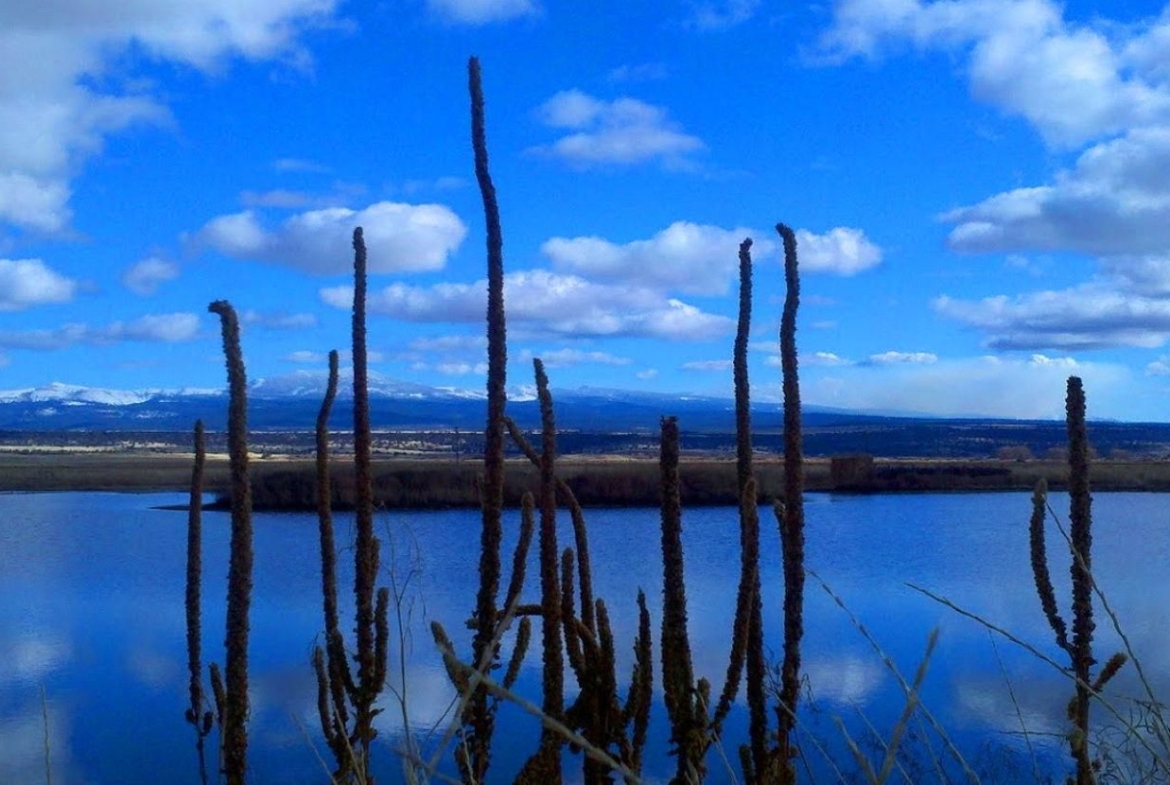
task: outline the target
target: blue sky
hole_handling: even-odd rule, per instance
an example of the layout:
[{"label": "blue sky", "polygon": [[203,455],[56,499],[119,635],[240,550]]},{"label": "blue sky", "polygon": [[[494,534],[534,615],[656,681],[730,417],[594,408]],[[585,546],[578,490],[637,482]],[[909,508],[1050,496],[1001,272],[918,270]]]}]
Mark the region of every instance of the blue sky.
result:
[{"label": "blue sky", "polygon": [[1060,416],[1067,375],[1085,378],[1091,416],[1133,420],[1170,419],[1170,7],[1155,2],[1053,3],[1046,0],[843,0],[808,4],[754,0],[565,3],[551,0],[391,0],[370,4],[321,0],[143,0],[114,4],[18,0],[0,6],[0,389],[60,382],[119,389],[223,387],[218,325],[205,306],[228,298],[243,316],[250,379],[322,373],[328,349],[348,347],[352,226],[363,224],[370,247],[372,371],[388,379],[479,390],[483,386],[484,228],[469,146],[466,64],[472,54],[482,58],[492,167],[504,223],[511,386],[531,383],[531,356],[544,357],[555,388],[598,387],[729,395],[738,241],[755,239],[754,395],[778,400],[777,328],[784,288],[776,221],[798,229],[804,296],[798,337],[805,402],[854,408],[1033,417]]}]

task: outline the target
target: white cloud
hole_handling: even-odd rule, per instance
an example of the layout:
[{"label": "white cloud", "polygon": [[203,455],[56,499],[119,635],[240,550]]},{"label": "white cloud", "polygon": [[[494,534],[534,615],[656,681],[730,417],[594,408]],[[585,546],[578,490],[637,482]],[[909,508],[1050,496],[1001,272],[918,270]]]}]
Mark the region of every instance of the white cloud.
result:
[{"label": "white cloud", "polygon": [[851,276],[881,264],[882,250],[867,238],[862,230],[848,227],[836,227],[821,235],[804,230],[796,231],[798,260],[801,271],[807,273],[826,272],[846,276]]},{"label": "white cloud", "polygon": [[725,30],[748,21],[754,16],[760,5],[760,0],[720,0],[716,2],[708,0],[694,4],[691,15],[685,24],[698,30],[707,31]]},{"label": "white cloud", "polygon": [[989,333],[988,346],[997,349],[1046,349],[1082,350],[1118,346],[1159,347],[1170,337],[1170,300],[1146,298],[1116,291],[1091,284],[1074,289],[1036,292],[1010,298],[1002,295],[974,301],[956,300],[944,295],[933,299],[932,306],[938,313]]},{"label": "white cloud", "polygon": [[[650,336],[683,341],[705,340],[725,335],[734,329],[734,321],[726,317],[707,313],[691,305],[644,288],[592,283],[576,276],[562,275],[542,270],[509,273],[505,278],[505,300],[509,324],[524,324],[552,334],[600,336]],[[482,322],[486,306],[486,280],[472,284],[440,284],[430,287],[416,287],[397,283],[368,295],[368,309],[370,313],[416,322]],[[334,307],[348,309],[352,304],[352,286],[340,286],[320,290],[321,300]]]},{"label": "white cloud", "polygon": [[887,351],[887,352],[871,355],[866,362],[876,365],[907,364],[933,364],[939,360],[936,354],[925,352],[911,352]]},{"label": "white cloud", "polygon": [[22,227],[45,233],[53,233],[63,231],[70,221],[72,214],[68,206],[70,190],[64,178],[54,179],[40,178],[19,172],[0,173],[0,220]]},{"label": "white cloud", "polygon": [[283,189],[274,189],[261,192],[246,190],[240,193],[240,202],[246,207],[266,207],[286,209],[293,209],[306,207],[315,204],[318,200],[306,192]]},{"label": "white cloud", "polygon": [[632,359],[618,356],[603,351],[586,351],[570,348],[538,352],[525,350],[521,355],[524,359],[540,358],[547,368],[561,368],[585,364],[617,366],[623,366],[632,364]]},{"label": "white cloud", "polygon": [[656,161],[672,168],[687,168],[694,165],[688,157],[706,148],[700,139],[684,132],[668,115],[665,109],[635,99],[622,97],[612,101],[601,100],[575,89],[558,93],[538,108],[537,115],[549,127],[573,131],[549,145],[532,148],[533,152],[548,155],[582,167],[612,164],[619,165],[633,165]]},{"label": "white cloud", "polygon": [[273,162],[273,167],[277,172],[286,173],[298,173],[321,174],[328,173],[331,171],[330,167],[312,160],[296,158],[280,158]]},{"label": "white cloud", "polygon": [[[818,351],[807,355],[800,354],[799,363],[803,365],[818,367],[834,367],[854,364],[851,361],[843,358],[834,353]],[[776,367],[780,365],[780,357],[774,354],[775,363]]]},{"label": "white cloud", "polygon": [[684,370],[688,370],[708,372],[722,372],[731,370],[733,364],[731,360],[714,360],[692,361],[683,363],[680,367]]},{"label": "white cloud", "polygon": [[194,0],[182,3],[95,3],[66,0],[47,6],[19,2],[0,4],[0,173],[0,222],[44,233],[64,232],[72,216],[68,205],[71,180],[86,160],[101,152],[106,138],[132,125],[169,123],[170,114],[158,96],[147,93],[133,73],[123,73],[126,52],[136,48],[150,58],[212,71],[233,55],[258,60],[280,57],[300,66],[308,62],[308,54],[297,42],[302,31],[330,21],[334,0],[266,0],[241,4],[230,0]]},{"label": "white cloud", "polygon": [[[551,238],[541,246],[541,251],[552,263],[555,268],[607,281],[621,281],[663,290],[705,295],[724,294],[738,274],[739,244],[746,238],[753,238],[752,255],[755,262],[775,256],[780,246],[771,233],[742,227],[727,229],[715,226],[678,221],[647,239],[618,244],[600,237]],[[883,253],[858,229],[838,227],[820,235],[804,230],[797,230],[798,254],[802,273],[831,273],[850,276],[879,264]]]},{"label": "white cloud", "polygon": [[619,83],[628,82],[636,82],[659,81],[666,78],[669,74],[669,70],[663,62],[646,62],[648,63],[626,64],[611,69],[606,76],[610,81]]},{"label": "white cloud", "polygon": [[1004,359],[993,357],[943,359],[931,364],[859,365],[807,375],[802,379],[802,397],[808,404],[860,409],[893,410],[951,416],[974,416],[1036,418],[1057,418],[1063,416],[1067,377],[1073,373],[1083,378],[1097,416],[1116,416],[1132,404],[1128,372],[1120,366],[1102,363],[1088,363],[1036,355],[1028,359]]},{"label": "white cloud", "polygon": [[18,260],[0,259],[0,312],[20,311],[37,305],[65,303],[72,300],[78,285],[76,281],[52,270],[39,259],[24,259]]},{"label": "white cloud", "polygon": [[1059,172],[1051,185],[1021,188],[997,194],[978,204],[953,210],[941,216],[946,221],[957,224],[949,236],[950,245],[958,251],[977,252],[1032,250],[1064,250],[1090,254],[1139,257],[1170,252],[1170,182],[1159,174],[1170,169],[1170,127],[1135,129],[1121,137],[1089,148],[1081,155],[1072,169]]},{"label": "white cloud", "polygon": [[448,335],[446,336],[416,338],[409,343],[409,349],[421,352],[450,352],[486,349],[487,343],[486,335]]},{"label": "white cloud", "polygon": [[128,322],[118,321],[106,325],[94,327],[83,323],[74,323],[50,330],[0,331],[0,347],[41,351],[61,349],[76,345],[105,345],[122,342],[149,342],[176,343],[188,341],[197,337],[199,332],[199,316],[193,313],[179,313],[147,315]]},{"label": "white cloud", "polygon": [[999,348],[1095,348],[1124,345],[1150,347],[1163,345],[1170,331],[1170,263],[1170,183],[1159,174],[1170,169],[1170,127],[1138,129],[1084,151],[1071,169],[1059,172],[1051,184],[1017,189],[995,195],[980,203],[948,212],[943,218],[956,224],[948,240],[954,249],[969,252],[1066,251],[1095,256],[1101,273],[1088,283],[1062,291],[1039,291],[1013,297],[999,296],[972,303],[941,297],[933,303],[939,312],[990,333],[990,345]]},{"label": "white cloud", "polygon": [[821,52],[837,62],[852,56],[876,57],[891,46],[907,42],[921,50],[938,49],[966,54],[971,91],[978,98],[1029,120],[1052,144],[1075,145],[1137,125],[1165,121],[1170,115],[1170,94],[1164,81],[1163,59],[1154,55],[1165,24],[1141,23],[1123,31],[1115,27],[1107,31],[1065,21],[1062,7],[1049,0],[954,0],[930,2],[919,0],[842,0],[835,5],[833,25],[820,40]]},{"label": "white cloud", "polygon": [[451,362],[440,362],[431,367],[440,374],[452,376],[475,375],[482,376],[487,374],[487,363]]},{"label": "white cloud", "polygon": [[658,369],[650,368],[635,373],[636,378],[645,381],[651,380],[657,377],[659,373]]},{"label": "white cloud", "polygon": [[143,296],[153,295],[161,284],[176,279],[180,272],[179,267],[176,263],[157,257],[148,257],[137,262],[124,272],[121,280],[124,286],[136,294]]},{"label": "white cloud", "polygon": [[1156,360],[1148,364],[1146,368],[1146,374],[1152,376],[1170,376],[1170,356],[1163,355]]},{"label": "white cloud", "polygon": [[444,19],[453,22],[475,25],[506,20],[539,12],[539,6],[532,0],[426,0],[428,8],[434,13]]},{"label": "white cloud", "polygon": [[189,240],[195,244],[209,246],[229,256],[281,264],[318,275],[339,274],[352,270],[352,234],[355,227],[361,226],[368,254],[368,270],[372,274],[439,270],[465,237],[468,229],[448,207],[436,204],[414,205],[379,201],[359,211],[346,208],[332,208],[305,212],[288,218],[274,231],[266,230],[252,211],[218,217],[209,222]]},{"label": "white cloud", "polygon": [[[638,240],[619,245],[599,237],[552,238],[541,245],[541,251],[556,268],[603,280],[620,281],[695,294],[719,294],[725,292],[738,269],[738,248],[743,239],[754,234],[751,229],[739,228],[728,230],[714,226],[678,221],[646,240]],[[764,254],[778,245],[765,236],[753,249],[754,254]]]},{"label": "white cloud", "polygon": [[[327,365],[329,356],[327,352],[323,352],[308,350],[297,350],[284,356],[284,361],[300,364]],[[383,353],[370,349],[367,353],[367,362],[378,363],[386,361]],[[352,358],[352,351],[341,349],[338,353],[340,362],[350,362]]]},{"label": "white cloud", "polygon": [[245,310],[240,315],[240,323],[246,326],[255,326],[263,329],[278,330],[294,330],[311,328],[317,326],[318,320],[314,314],[302,312],[295,313],[281,312],[263,312],[255,310]]}]

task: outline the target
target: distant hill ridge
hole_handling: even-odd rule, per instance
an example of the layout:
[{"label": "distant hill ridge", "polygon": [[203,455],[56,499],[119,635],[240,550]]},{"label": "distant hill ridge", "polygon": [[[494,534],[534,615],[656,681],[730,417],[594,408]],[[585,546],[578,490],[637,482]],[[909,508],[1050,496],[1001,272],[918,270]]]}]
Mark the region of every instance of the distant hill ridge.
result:
[{"label": "distant hill ridge", "polygon": [[[863,453],[888,457],[977,457],[1041,455],[1061,448],[1065,441],[1063,421],[1029,421],[983,418],[939,418],[926,415],[860,412],[809,406],[803,411],[805,450],[808,455]],[[227,397],[224,389],[115,390],[56,383],[37,388],[0,391],[0,431],[55,433],[85,431],[113,433],[148,432],[186,433],[199,418],[211,432],[225,428]],[[644,452],[653,444],[662,415],[679,416],[686,448],[718,453],[733,451],[734,403],[728,398],[584,388],[554,392],[562,447],[567,452]],[[372,426],[381,431],[459,431],[473,439],[485,423],[483,391],[428,386],[375,377],[371,379]],[[253,432],[312,431],[327,381],[322,373],[304,372],[250,383],[248,425]],[[1100,455],[1170,456],[1170,424],[1091,423],[1090,437]],[[780,452],[783,426],[782,405],[771,401],[753,404],[754,441],[758,450]],[[520,386],[509,393],[508,412],[524,428],[537,428],[540,414],[531,390]],[[337,432],[348,430],[352,417],[350,381],[344,380],[329,425]]]}]

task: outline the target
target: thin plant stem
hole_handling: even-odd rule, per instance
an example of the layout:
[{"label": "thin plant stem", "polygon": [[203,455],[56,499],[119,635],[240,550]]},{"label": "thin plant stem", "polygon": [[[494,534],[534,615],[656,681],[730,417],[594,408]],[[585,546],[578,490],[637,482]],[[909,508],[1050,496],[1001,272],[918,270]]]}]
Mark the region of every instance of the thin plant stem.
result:
[{"label": "thin plant stem", "polygon": [[239,322],[234,308],[225,301],[215,301],[208,310],[220,316],[225,357],[229,382],[228,444],[231,478],[231,535],[229,568],[225,673],[226,681],[222,734],[223,766],[228,785],[246,785],[247,722],[249,714],[248,673],[249,612],[251,600],[253,563],[252,501],[248,470],[246,403],[246,372],[240,347]]},{"label": "thin plant stem", "polygon": [[781,222],[775,228],[782,238],[784,249],[786,292],[780,330],[785,445],[784,450],[784,503],[777,511],[781,537],[784,580],[784,645],[779,702],[776,712],[778,722],[776,755],[781,783],[789,785],[795,782],[795,771],[791,763],[798,751],[792,746],[791,733],[796,715],[799,694],[805,572],[804,567],[804,506],[803,498],[804,472],[801,421],[801,407],[796,336],[800,289],[796,237],[792,229]]},{"label": "thin plant stem", "polygon": [[[491,662],[496,657],[491,642],[494,636],[497,598],[501,569],[500,557],[504,478],[504,418],[506,399],[506,328],[504,302],[503,244],[500,216],[495,187],[489,169],[481,69],[478,58],[471,57],[468,64],[472,143],[476,176],[482,199],[485,218],[488,277],[487,333],[488,351],[487,396],[488,417],[485,430],[484,479],[482,490],[482,522],[479,573],[480,580],[476,603],[477,627],[473,642],[473,660],[477,663]],[[485,691],[479,689],[471,698],[467,718],[470,728],[469,765],[463,776],[469,782],[483,783],[489,766],[494,722]]]}]

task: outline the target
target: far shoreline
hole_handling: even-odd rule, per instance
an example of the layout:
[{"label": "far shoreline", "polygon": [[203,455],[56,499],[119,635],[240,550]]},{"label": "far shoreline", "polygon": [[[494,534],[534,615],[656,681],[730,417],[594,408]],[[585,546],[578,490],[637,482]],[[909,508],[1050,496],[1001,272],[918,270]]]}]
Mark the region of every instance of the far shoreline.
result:
[{"label": "far shoreline", "polygon": [[[1056,492],[1066,487],[1067,465],[1060,460],[948,459],[870,459],[844,473],[827,458],[812,457],[805,460],[805,490],[814,492],[861,493],[1030,491],[1041,478]],[[145,492],[184,492],[190,489],[192,458],[188,453],[39,451],[0,453],[0,492],[96,491]],[[482,470],[477,460],[405,456],[375,456],[375,502],[385,509],[478,508],[477,474]],[[658,506],[658,466],[655,457],[567,455],[558,460],[559,473],[584,506],[639,507]],[[250,461],[255,510],[315,510],[315,462],[305,457],[255,457]],[[683,455],[680,466],[683,503],[692,507],[737,504],[734,456]],[[1170,460],[1098,460],[1091,464],[1090,481],[1094,491],[1170,492]],[[538,492],[538,470],[522,458],[507,461],[506,504],[517,507],[524,491]],[[783,496],[783,466],[779,456],[758,454],[755,467],[762,502]],[[352,468],[346,455],[332,459],[334,509],[343,510],[353,506]],[[209,456],[205,468],[204,493],[223,496],[227,490],[228,466],[224,456]]]}]

